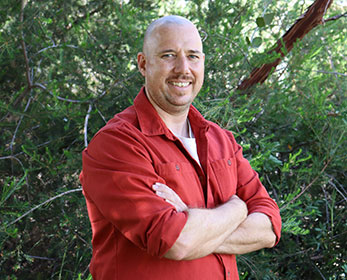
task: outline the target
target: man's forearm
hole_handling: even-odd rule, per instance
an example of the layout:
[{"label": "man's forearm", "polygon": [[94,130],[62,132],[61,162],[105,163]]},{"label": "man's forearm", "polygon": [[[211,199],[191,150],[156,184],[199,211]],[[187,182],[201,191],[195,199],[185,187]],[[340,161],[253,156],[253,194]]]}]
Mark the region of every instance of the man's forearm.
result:
[{"label": "man's forearm", "polygon": [[177,260],[187,260],[200,258],[213,253],[236,228],[244,221],[247,216],[247,207],[243,201],[236,196],[235,196],[226,203],[214,209],[188,209],[188,220],[176,242],[165,255],[164,257]]},{"label": "man's forearm", "polygon": [[251,252],[256,251],[263,248],[270,248],[274,246],[276,241],[276,236],[273,231],[271,222],[268,216],[264,214],[260,213],[251,213],[244,222],[242,222],[238,228],[229,235],[221,245],[213,253],[230,254],[243,254]]}]

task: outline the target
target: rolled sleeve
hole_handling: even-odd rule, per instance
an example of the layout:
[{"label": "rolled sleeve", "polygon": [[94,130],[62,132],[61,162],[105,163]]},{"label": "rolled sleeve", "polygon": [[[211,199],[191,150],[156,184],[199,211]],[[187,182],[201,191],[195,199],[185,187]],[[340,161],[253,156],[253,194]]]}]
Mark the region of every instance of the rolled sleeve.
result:
[{"label": "rolled sleeve", "polygon": [[161,257],[168,251],[177,239],[187,220],[187,214],[183,212],[177,212],[174,207],[155,194],[151,187],[156,182],[166,182],[156,174],[150,156],[142,144],[137,141],[129,132],[118,130],[105,130],[98,133],[93,139],[88,147],[83,153],[83,171],[81,175],[81,180],[88,204],[88,200],[95,205],[94,210],[88,209],[92,224],[93,234],[98,235],[97,225],[99,220],[105,219],[115,227],[125,237],[140,248],[147,251],[149,255]]}]

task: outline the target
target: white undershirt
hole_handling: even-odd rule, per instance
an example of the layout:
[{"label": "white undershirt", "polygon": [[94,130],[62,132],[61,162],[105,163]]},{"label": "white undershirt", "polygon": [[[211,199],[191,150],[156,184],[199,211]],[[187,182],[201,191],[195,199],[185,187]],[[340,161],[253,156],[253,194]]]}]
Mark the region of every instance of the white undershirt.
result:
[{"label": "white undershirt", "polygon": [[177,134],[172,131],[173,134],[179,139],[190,154],[196,161],[199,165],[201,165],[199,159],[197,151],[197,146],[193,131],[192,132],[191,126],[189,120],[187,120],[188,125],[188,129],[189,137],[184,137]]}]

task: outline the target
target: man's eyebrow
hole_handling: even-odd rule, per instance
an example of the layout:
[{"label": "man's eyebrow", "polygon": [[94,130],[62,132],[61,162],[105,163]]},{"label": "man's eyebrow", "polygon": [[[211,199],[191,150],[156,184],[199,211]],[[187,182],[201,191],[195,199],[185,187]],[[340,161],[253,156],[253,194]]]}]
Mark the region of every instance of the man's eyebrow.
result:
[{"label": "man's eyebrow", "polygon": [[193,50],[195,49],[187,51],[190,53],[198,54],[202,54],[203,53],[199,50]]},{"label": "man's eyebrow", "polygon": [[[173,49],[166,49],[161,51],[157,54],[169,53],[174,52],[177,52]],[[199,50],[195,49],[192,49],[187,51],[189,53],[197,54],[201,54],[203,53]]]},{"label": "man's eyebrow", "polygon": [[176,51],[172,49],[165,49],[167,50],[163,50],[158,53],[159,54],[167,53],[174,52]]}]

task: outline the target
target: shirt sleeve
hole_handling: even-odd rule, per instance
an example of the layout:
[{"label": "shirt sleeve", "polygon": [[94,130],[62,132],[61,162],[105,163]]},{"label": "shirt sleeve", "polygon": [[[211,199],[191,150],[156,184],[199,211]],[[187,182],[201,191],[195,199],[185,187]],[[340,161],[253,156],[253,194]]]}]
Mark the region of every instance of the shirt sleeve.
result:
[{"label": "shirt sleeve", "polygon": [[253,170],[248,161],[248,160],[243,157],[242,148],[239,144],[237,144],[234,137],[231,132],[228,132],[234,147],[236,161],[237,163],[237,176],[238,180],[237,187],[237,194],[242,200],[246,202],[248,209],[249,214],[256,212],[259,212],[267,215],[270,219],[272,223],[273,229],[276,236],[276,244],[278,243],[281,235],[281,230],[282,224],[281,222],[280,211],[276,203],[269,195],[267,191],[261,182],[257,173]]},{"label": "shirt sleeve", "polygon": [[166,183],[163,179],[157,175],[153,167],[153,163],[141,139],[136,139],[134,132],[120,129],[116,130],[103,130],[96,135],[83,153],[83,170],[81,176],[81,180],[86,197],[91,200],[98,210],[99,215],[90,214],[92,226],[99,219],[105,219],[111,223],[128,239],[140,248],[147,251],[150,255],[162,257],[173,245],[185,225],[187,218],[187,212],[177,212],[175,208],[154,193],[151,186],[156,182]]}]

